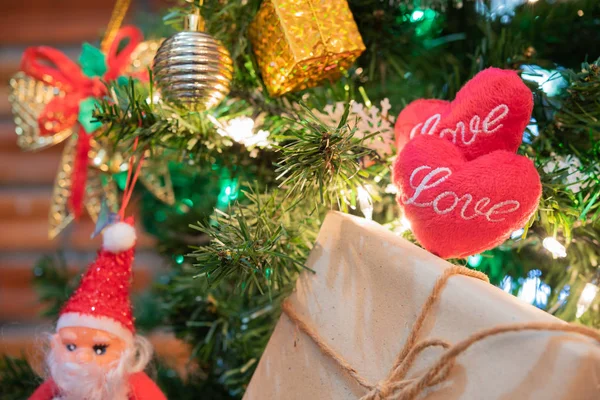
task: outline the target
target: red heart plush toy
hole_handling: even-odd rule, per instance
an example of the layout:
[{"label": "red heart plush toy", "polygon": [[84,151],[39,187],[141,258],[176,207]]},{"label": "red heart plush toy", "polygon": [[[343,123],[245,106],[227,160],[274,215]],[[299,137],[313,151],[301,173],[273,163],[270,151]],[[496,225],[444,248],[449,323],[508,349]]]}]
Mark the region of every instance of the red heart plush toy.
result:
[{"label": "red heart plush toy", "polygon": [[514,71],[490,68],[479,73],[458,92],[454,101],[450,102],[439,100],[417,100],[409,104],[400,114],[395,125],[396,142],[399,152],[408,141],[419,135],[437,136],[450,141],[460,148],[467,159],[471,160],[495,150],[504,150],[516,152],[521,142],[523,133],[530,120],[533,104],[533,97],[531,92]]},{"label": "red heart plush toy", "polygon": [[395,126],[397,143],[400,153],[394,164],[394,181],[400,192],[398,199],[417,239],[428,250],[444,258],[460,258],[475,254],[499,245],[514,231],[524,226],[535,211],[541,195],[540,178],[532,162],[525,157],[515,154],[521,142],[523,133],[529,121],[533,105],[532,94],[514,71],[491,68],[480,72],[459,91],[454,101],[418,100],[408,105],[400,114]]},{"label": "red heart plush toy", "polygon": [[495,151],[470,161],[458,147],[446,140],[437,137],[419,136],[412,140],[403,148],[394,165],[394,181],[399,189],[398,201],[401,205],[416,237],[425,248],[443,258],[460,258],[469,256],[497,246],[507,239],[513,231],[524,226],[535,211],[541,195],[541,183],[536,169],[529,159],[504,150]]}]

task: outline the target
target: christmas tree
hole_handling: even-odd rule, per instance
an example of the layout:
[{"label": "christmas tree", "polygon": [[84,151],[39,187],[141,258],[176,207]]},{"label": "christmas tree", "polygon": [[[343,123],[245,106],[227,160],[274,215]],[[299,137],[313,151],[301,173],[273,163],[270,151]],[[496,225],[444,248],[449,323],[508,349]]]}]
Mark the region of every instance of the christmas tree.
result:
[{"label": "christmas tree", "polygon": [[[330,209],[370,218],[418,244],[397,202],[391,169],[395,157],[394,120],[411,101],[422,98],[453,100],[461,87],[480,71],[493,67],[516,71],[533,95],[533,111],[517,153],[532,160],[541,179],[542,192],[536,212],[500,246],[451,262],[484,272],[492,283],[563,320],[599,328],[600,242],[600,103],[600,4],[594,0],[551,1],[348,0],[348,16],[343,6],[327,10],[338,25],[320,33],[324,42],[346,41],[343,52],[313,48],[309,17],[280,21],[285,38],[268,28],[279,0],[196,1],[182,3],[165,14],[163,27],[147,26],[147,36],[159,39],[194,28],[203,30],[212,53],[203,56],[210,72],[203,72],[184,56],[196,42],[188,37],[176,36],[164,43],[146,79],[111,79],[104,97],[92,106],[95,123],[103,125],[101,140],[130,153],[145,154],[149,163],[169,168],[154,174],[172,185],[172,201],[140,186],[142,220],[146,229],[157,238],[159,252],[172,263],[168,278],[157,283],[135,303],[139,330],[165,325],[192,349],[185,378],[158,364],[158,382],[168,398],[241,398],[281,312],[281,301],[291,292],[311,250],[323,218]],[[66,274],[59,257],[41,260],[36,284],[51,316],[56,314],[75,284]],[[34,373],[23,360],[7,358],[0,363],[1,398],[26,398],[35,388]],[[283,39],[291,42],[297,53],[287,55],[280,45]],[[357,23],[357,33],[340,28],[349,18]],[[303,2],[290,2],[301,16]],[[304,51],[312,52],[306,60],[294,59]],[[191,89],[190,82],[201,82],[202,89]]]}]

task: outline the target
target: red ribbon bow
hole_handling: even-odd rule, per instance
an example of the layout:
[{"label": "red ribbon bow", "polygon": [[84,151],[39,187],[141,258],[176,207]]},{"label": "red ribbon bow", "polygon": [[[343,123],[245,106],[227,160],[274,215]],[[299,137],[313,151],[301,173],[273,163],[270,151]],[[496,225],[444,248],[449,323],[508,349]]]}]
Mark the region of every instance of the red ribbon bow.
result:
[{"label": "red ribbon bow", "polygon": [[[65,93],[64,97],[55,96],[47,105],[38,117],[38,124],[41,135],[53,135],[66,129],[74,127],[78,120],[80,102],[88,97],[100,98],[106,95],[107,89],[103,82],[97,77],[90,78],[86,76],[78,65],[57,49],[45,46],[28,48],[24,53],[21,64],[21,70],[28,75],[47,84],[58,88]],[[106,56],[107,71],[103,77],[104,81],[109,82],[118,78],[124,71],[129,64],[132,52],[143,39],[143,35],[137,27],[127,26],[119,30]],[[71,183],[71,194],[69,198],[69,207],[77,219],[81,215],[86,182],[87,178],[88,156],[91,138],[80,125],[78,129],[78,135],[75,158]],[[128,40],[127,44],[122,50],[118,51],[119,46],[124,40]]]}]

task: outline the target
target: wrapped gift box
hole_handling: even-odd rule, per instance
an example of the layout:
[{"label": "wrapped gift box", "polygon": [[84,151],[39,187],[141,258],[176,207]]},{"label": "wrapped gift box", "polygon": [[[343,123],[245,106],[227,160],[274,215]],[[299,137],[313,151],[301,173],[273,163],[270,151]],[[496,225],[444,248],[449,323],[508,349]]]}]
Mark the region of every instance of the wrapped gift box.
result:
[{"label": "wrapped gift box", "polygon": [[270,94],[276,96],[314,86],[325,79],[335,80],[352,65],[354,61],[366,49],[346,0],[264,0],[249,30],[249,35],[264,82]]},{"label": "wrapped gift box", "polygon": [[[375,383],[385,378],[405,340],[436,280],[450,264],[401,238],[374,222],[335,212],[327,216],[307,264],[315,273],[304,273],[297,283],[296,290],[289,300],[294,309],[303,319],[317,330],[321,339],[342,356],[367,380]],[[447,380],[428,390],[420,399],[522,400],[527,399],[600,400],[600,347],[592,340],[576,334],[525,331],[492,336],[476,344],[459,357]],[[367,392],[322,351],[283,313],[244,396],[244,400],[281,400],[358,399]],[[485,282],[463,276],[450,277],[439,301],[426,321],[420,338],[439,338],[454,344],[479,330],[504,324],[534,321],[559,322],[556,318],[516,298]],[[406,378],[417,377],[442,355],[443,349],[429,348],[420,355]]]}]

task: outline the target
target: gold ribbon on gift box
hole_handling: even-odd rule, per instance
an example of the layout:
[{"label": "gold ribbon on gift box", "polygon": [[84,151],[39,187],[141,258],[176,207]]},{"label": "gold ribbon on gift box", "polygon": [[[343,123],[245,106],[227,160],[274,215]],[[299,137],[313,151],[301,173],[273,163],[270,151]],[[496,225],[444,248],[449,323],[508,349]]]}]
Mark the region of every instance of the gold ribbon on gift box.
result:
[{"label": "gold ribbon on gift box", "polygon": [[[480,331],[453,345],[441,339],[426,339],[418,341],[419,335],[424,323],[433,307],[438,301],[445,286],[450,277],[457,275],[463,275],[490,282],[485,274],[460,266],[451,266],[436,281],[433,288],[412,328],[402,349],[396,358],[387,376],[375,385],[365,378],[336,351],[321,338],[317,330],[304,320],[294,309],[291,303],[287,299],[282,305],[282,310],[300,330],[310,337],[324,355],[336,361],[339,367],[355,380],[358,384],[368,391],[359,400],[414,400],[426,389],[443,382],[448,378],[457,358],[473,345],[489,337],[502,334],[526,331],[547,331],[576,333],[590,338],[600,343],[600,331],[583,326],[558,322],[535,322],[501,325]],[[445,351],[439,359],[420,376],[414,379],[405,379],[417,357],[422,351],[431,347],[443,347]]]}]

